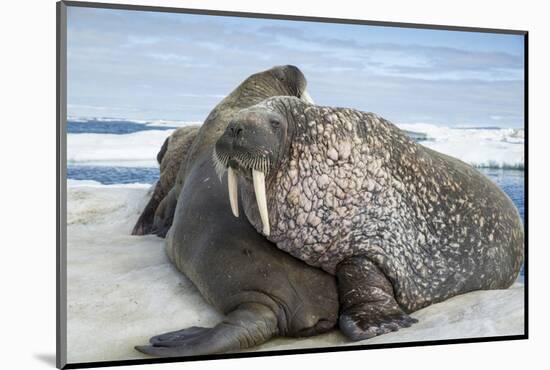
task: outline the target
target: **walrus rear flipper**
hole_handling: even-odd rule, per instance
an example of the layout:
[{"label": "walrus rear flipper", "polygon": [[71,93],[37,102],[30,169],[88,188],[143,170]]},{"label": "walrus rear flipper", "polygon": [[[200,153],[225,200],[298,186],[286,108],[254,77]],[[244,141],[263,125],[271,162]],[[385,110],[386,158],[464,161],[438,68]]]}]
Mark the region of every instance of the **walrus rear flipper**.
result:
[{"label": "walrus rear flipper", "polygon": [[136,346],[135,349],[146,354],[160,357],[189,356],[212,354],[236,351],[264,343],[278,333],[277,319],[274,312],[263,304],[247,303],[241,305],[229,314],[226,319],[213,328],[192,327],[155,336],[150,339],[150,345]]}]

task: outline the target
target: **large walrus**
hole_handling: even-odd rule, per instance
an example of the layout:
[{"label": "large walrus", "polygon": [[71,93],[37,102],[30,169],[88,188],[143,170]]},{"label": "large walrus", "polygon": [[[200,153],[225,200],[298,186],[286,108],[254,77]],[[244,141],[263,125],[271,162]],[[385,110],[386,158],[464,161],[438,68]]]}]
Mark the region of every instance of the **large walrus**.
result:
[{"label": "large walrus", "polygon": [[414,322],[408,313],[459,294],[481,289],[507,288],[515,281],[523,261],[524,233],[519,214],[510,198],[485,176],[464,162],[417,144],[393,124],[374,114],[350,109],[315,106],[293,97],[274,97],[266,100],[237,114],[215,146],[215,158],[221,171],[228,169],[232,209],[237,209],[239,185],[244,212],[253,226],[280,248],[311,265],[320,267],[337,277],[341,308],[339,324],[344,334],[355,340],[364,339],[406,326]]},{"label": "large walrus", "polygon": [[236,218],[231,215],[229,202],[223,191],[227,186],[226,177],[220,181],[213,166],[212,155],[214,145],[236,112],[272,96],[285,95],[304,97],[306,82],[300,70],[292,66],[282,66],[252,75],[216,106],[198,133],[192,148],[180,169],[185,172],[183,185],[177,201],[173,224],[168,233],[166,247],[170,260],[195,284],[205,299],[227,315],[225,320],[213,328],[193,327],[152,337],[148,346],[136,346],[139,351],[156,356],[177,356],[196,355],[234,351],[262,343],[274,336],[308,336],[328,331],[336,325],[338,314],[338,300],[335,278],[319,269],[313,268],[279,250],[255,230],[244,217]]}]

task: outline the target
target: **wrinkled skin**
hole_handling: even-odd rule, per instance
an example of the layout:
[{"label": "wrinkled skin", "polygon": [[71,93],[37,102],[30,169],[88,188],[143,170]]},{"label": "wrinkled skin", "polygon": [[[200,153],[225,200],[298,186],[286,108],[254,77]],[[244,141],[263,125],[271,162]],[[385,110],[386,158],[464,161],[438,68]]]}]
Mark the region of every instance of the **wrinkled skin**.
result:
[{"label": "wrinkled skin", "polygon": [[251,76],[213,110],[196,138],[186,163],[184,179],[175,211],[173,224],[167,236],[166,251],[173,264],[192,281],[205,299],[225,314],[225,319],[213,328],[192,327],[152,337],[149,345],[135,347],[141,352],[155,356],[187,356],[236,351],[260,344],[275,336],[307,336],[326,332],[336,325],[338,317],[338,300],[335,278],[319,269],[313,268],[281,251],[254,230],[245,217],[235,218],[231,213],[228,200],[223,190],[227,189],[227,178],[218,179],[212,159],[213,145],[224,131],[234,112],[260,101],[271,95],[292,94],[300,96],[305,88],[305,79],[297,68],[285,65]]},{"label": "wrinkled skin", "polygon": [[216,161],[220,167],[230,166],[238,174],[242,205],[249,220],[258,232],[266,234],[250,177],[253,168],[265,172],[266,201],[270,225],[268,238],[281,249],[310,264],[337,276],[341,309],[340,328],[350,339],[364,339],[411,325],[415,320],[406,314],[426,306],[472,290],[506,288],[515,281],[523,261],[523,227],[518,212],[510,199],[489,179],[464,162],[421,146],[410,139],[394,125],[375,114],[349,109],[314,106],[293,98],[280,97],[267,100],[238,114],[216,145]]}]

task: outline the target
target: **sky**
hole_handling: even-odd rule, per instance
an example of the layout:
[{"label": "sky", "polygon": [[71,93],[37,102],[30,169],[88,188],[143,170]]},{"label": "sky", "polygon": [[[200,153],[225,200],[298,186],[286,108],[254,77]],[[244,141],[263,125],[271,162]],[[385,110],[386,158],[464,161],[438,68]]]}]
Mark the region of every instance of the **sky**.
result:
[{"label": "sky", "polygon": [[345,107],[376,113],[396,123],[428,123],[449,126],[479,126],[524,127],[524,51],[523,36],[516,35],[293,21],[103,9],[68,7],[67,33],[68,113],[69,117],[103,117],[152,120],[202,121],[216,104],[249,75],[276,65],[293,64],[303,71],[308,81],[308,91],[318,105]]}]

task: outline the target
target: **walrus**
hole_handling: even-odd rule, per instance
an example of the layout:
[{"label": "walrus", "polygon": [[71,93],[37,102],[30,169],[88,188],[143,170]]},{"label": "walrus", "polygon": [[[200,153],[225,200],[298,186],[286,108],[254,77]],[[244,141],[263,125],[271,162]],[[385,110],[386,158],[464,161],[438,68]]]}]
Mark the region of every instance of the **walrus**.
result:
[{"label": "walrus", "polygon": [[[172,224],[178,198],[190,167],[195,163],[195,159],[206,150],[211,150],[217,139],[223,132],[233,114],[242,108],[250,106],[272,95],[276,89],[276,95],[288,95],[298,97],[311,102],[311,98],[305,89],[306,81],[301,71],[296,66],[286,66],[281,68],[272,68],[268,79],[251,76],[250,81],[246,82],[253,89],[237,89],[212,110],[201,127],[205,127],[197,133],[200,139],[194,141],[186,160],[181,162],[181,166],[178,172],[174,186],[162,200],[154,213],[154,218],[151,232],[161,237],[165,237]],[[289,84],[288,79],[296,76],[300,78],[294,78],[294,83]]]},{"label": "walrus", "polygon": [[172,226],[167,234],[166,251],[173,264],[192,281],[206,300],[225,314],[225,319],[213,328],[193,327],[156,336],[150,339],[150,345],[135,347],[141,352],[156,356],[179,356],[198,355],[233,351],[250,347],[264,342],[274,336],[309,336],[325,332],[335,327],[338,319],[338,301],[336,283],[334,277],[319,269],[314,268],[279,250],[253,228],[245,218],[232,217],[229,201],[221,190],[227,188],[227,177],[219,180],[211,158],[214,144],[223,133],[233,114],[268,97],[288,94],[304,98],[306,81],[301,71],[293,66],[282,66],[252,75],[217,105],[201,128],[180,170],[186,171],[185,180],[178,198]]},{"label": "walrus", "polygon": [[160,174],[159,179],[155,185],[152,196],[137,221],[132,231],[132,235],[144,235],[156,232],[153,226],[155,214],[160,204],[175,184],[178,172],[182,163],[186,157],[199,130],[200,126],[196,125],[177,128],[164,142],[157,156],[157,161],[160,168]]},{"label": "walrus", "polygon": [[517,210],[508,196],[486,177],[466,163],[417,144],[396,126],[378,115],[351,109],[316,106],[292,97],[274,97],[239,112],[216,143],[214,160],[219,171],[228,170],[230,203],[238,207],[238,191],[247,218],[253,226],[281,249],[313,266],[319,267],[336,276],[340,302],[339,328],[352,340],[360,340],[408,326],[415,322],[408,313],[459,294],[475,290],[507,288],[515,281],[523,261],[523,226]]}]

